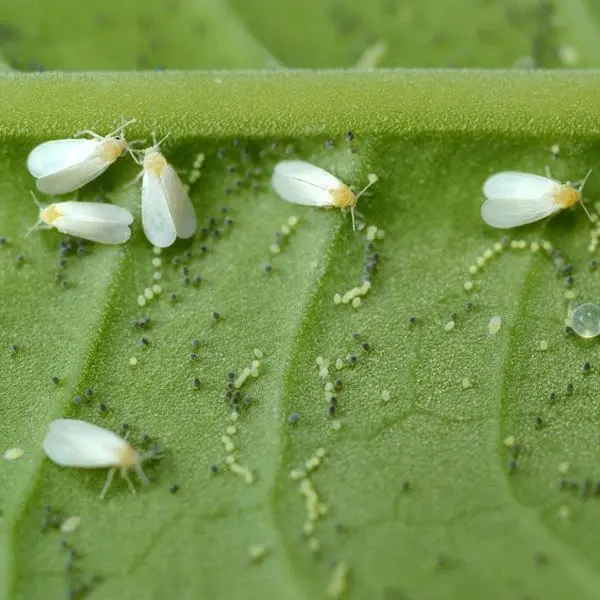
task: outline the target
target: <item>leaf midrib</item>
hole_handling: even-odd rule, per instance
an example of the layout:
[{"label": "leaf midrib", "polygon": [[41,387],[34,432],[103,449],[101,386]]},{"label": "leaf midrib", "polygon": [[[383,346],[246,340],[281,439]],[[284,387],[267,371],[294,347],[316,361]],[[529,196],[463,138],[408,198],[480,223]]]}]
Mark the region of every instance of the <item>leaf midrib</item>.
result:
[{"label": "leaf midrib", "polygon": [[[171,132],[172,138],[188,138],[191,132],[200,137],[221,138],[243,135],[247,137],[308,137],[353,131],[360,136],[396,135],[411,139],[434,134],[473,134],[479,137],[486,135],[523,139],[531,136],[562,138],[566,140],[593,141],[600,135],[600,105],[597,100],[600,83],[600,70],[526,72],[502,71],[416,70],[343,71],[273,71],[130,73],[57,73],[0,75],[0,101],[5,107],[0,125],[0,135],[39,137],[41,130],[48,137],[69,135],[82,128],[110,129],[121,115],[138,118],[130,133],[132,137],[148,136],[158,113],[162,116],[159,129]],[[37,102],[50,84],[54,93],[43,103]],[[74,104],[81,97],[94,101]]]}]

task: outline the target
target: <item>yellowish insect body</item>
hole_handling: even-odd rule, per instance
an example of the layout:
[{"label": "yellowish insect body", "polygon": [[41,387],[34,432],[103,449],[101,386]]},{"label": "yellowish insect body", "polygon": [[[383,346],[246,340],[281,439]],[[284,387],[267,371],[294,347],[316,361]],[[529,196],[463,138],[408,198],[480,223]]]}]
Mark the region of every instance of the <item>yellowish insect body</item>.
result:
[{"label": "yellowish insect body", "polygon": [[166,167],[167,162],[164,156],[159,152],[153,148],[148,148],[145,152],[143,162],[143,166],[144,170],[149,172],[156,177],[160,177]]},{"label": "yellowish insect body", "polygon": [[121,469],[128,470],[137,465],[141,464],[141,459],[139,454],[131,445],[127,443],[123,447],[118,454],[118,463]]},{"label": "yellowish insect body", "polygon": [[51,227],[55,221],[59,218],[63,216],[56,204],[52,204],[47,207],[42,209],[39,214],[39,219],[41,221]]},{"label": "yellowish insect body", "polygon": [[567,184],[561,184],[554,194],[555,203],[562,209],[566,209],[575,205],[576,203],[581,201],[581,192]]},{"label": "yellowish insect body", "polygon": [[101,144],[97,152],[98,155],[108,162],[111,163],[115,162],[120,156],[124,154],[128,147],[126,140],[122,137],[107,137]]},{"label": "yellowish insect body", "polygon": [[342,184],[335,189],[331,190],[332,200],[331,207],[342,208],[353,208],[357,205],[357,200],[356,196],[352,191],[349,186]]}]

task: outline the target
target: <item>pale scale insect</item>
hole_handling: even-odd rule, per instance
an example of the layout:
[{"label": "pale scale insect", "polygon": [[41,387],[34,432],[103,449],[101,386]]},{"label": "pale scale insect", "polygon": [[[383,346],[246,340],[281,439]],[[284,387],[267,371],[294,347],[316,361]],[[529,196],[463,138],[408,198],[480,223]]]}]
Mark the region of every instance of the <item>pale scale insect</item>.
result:
[{"label": "pale scale insect", "polygon": [[343,208],[349,208],[352,216],[353,229],[356,230],[355,217],[355,207],[359,198],[377,181],[377,176],[373,174],[369,175],[369,183],[356,195],[350,188],[334,175],[315,165],[304,161],[293,160],[279,162],[275,166],[272,177],[272,186],[275,192],[284,200],[293,203],[310,206]]},{"label": "pale scale insect", "polygon": [[31,194],[34,201],[39,210],[39,219],[26,235],[37,229],[48,229],[52,227],[65,234],[104,244],[119,244],[127,242],[130,238],[131,234],[129,227],[133,221],[133,217],[129,211],[122,207],[105,203],[68,201],[56,203],[44,206],[39,203],[32,191]]},{"label": "pale scale insect", "polygon": [[106,468],[110,469],[99,499],[103,499],[112,482],[116,470],[120,469],[121,475],[127,482],[132,493],[136,493],[135,488],[128,475],[129,469],[134,469],[144,486],[150,483],[142,469],[141,465],[144,460],[151,457],[151,453],[140,455],[128,442],[111,431],[81,420],[60,419],[51,422],[43,443],[43,447],[46,454],[53,462],[62,466],[95,469]]},{"label": "pale scale insect", "polygon": [[158,143],[154,136],[154,144],[143,151],[143,157],[141,161],[135,158],[136,161],[143,169],[133,182],[142,177],[142,223],[144,232],[148,240],[156,247],[162,248],[171,246],[177,238],[188,239],[195,234],[197,223],[195,211],[187,191],[173,167],[159,151],[159,146],[169,136],[167,135]]},{"label": "pale scale insect", "polygon": [[82,187],[99,176],[125,152],[130,148],[123,135],[124,128],[137,120],[133,119],[124,123],[114,131],[105,136],[101,136],[91,131],[82,131],[75,135],[89,134],[93,139],[65,139],[48,141],[38,145],[29,154],[27,160],[27,167],[32,176],[37,179],[37,189],[45,194],[58,195],[69,193]]},{"label": "pale scale insect", "polygon": [[489,177],[485,182],[483,188],[483,193],[486,198],[481,208],[481,215],[484,221],[489,225],[496,228],[511,228],[529,224],[571,207],[579,201],[586,213],[590,216],[582,200],[582,190],[591,172],[589,170],[585,177],[575,188],[569,183],[563,184],[559,181],[552,178],[549,173],[545,176],[519,172],[500,172]]}]

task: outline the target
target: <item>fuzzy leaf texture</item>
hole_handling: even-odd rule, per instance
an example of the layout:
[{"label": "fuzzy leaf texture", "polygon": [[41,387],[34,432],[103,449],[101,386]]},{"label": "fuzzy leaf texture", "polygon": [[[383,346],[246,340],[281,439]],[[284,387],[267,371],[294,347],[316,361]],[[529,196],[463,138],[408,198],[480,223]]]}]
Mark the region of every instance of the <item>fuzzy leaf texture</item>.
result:
[{"label": "fuzzy leaf texture", "polygon": [[[600,66],[600,10],[591,0],[514,2],[457,0],[408,1],[194,0],[17,2],[6,0],[0,9],[0,541],[0,598],[8,600],[170,598],[189,599],[547,600],[600,598],[600,487],[597,342],[564,334],[570,300],[596,301],[600,287],[590,247],[591,226],[580,206],[517,232],[493,231],[480,218],[482,182],[493,172],[518,169],[575,181],[594,169],[584,191],[590,211],[599,199],[600,72],[585,69]],[[123,247],[70,244],[56,231],[27,232],[38,216],[29,194],[35,183],[24,168],[27,154],[37,143],[91,129],[105,134],[123,117],[139,119],[127,132],[130,140],[171,133],[162,149],[189,187],[203,231],[156,256],[140,230],[140,185],[127,186],[139,170],[127,156],[77,195],[80,200],[103,198],[131,209],[135,217],[132,240]],[[122,433],[139,449],[160,444],[165,456],[144,466],[152,483],[133,496],[119,476],[100,502],[106,472],[61,468],[45,458],[41,445],[49,421],[62,417],[83,419]],[[288,205],[270,191],[272,166],[286,157],[307,160],[330,170],[359,190],[372,172],[380,178],[358,205],[363,221],[386,232],[369,245],[367,230],[352,232],[349,214]],[[241,387],[235,424],[227,385],[256,359],[260,365]],[[366,273],[373,284],[357,308],[333,299],[360,285]],[[493,316],[503,319],[499,332],[488,331]],[[446,67],[499,68],[504,70],[453,70]],[[516,70],[534,66],[558,70]]]}]

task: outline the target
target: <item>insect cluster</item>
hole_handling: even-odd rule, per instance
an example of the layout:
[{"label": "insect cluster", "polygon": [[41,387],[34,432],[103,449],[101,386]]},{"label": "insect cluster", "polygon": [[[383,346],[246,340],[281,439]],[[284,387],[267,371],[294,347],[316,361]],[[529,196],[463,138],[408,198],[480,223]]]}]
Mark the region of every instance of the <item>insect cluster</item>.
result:
[{"label": "insect cluster", "polygon": [[[197,226],[195,212],[187,191],[174,169],[159,151],[160,145],[165,138],[142,151],[134,150],[124,137],[124,127],[136,121],[132,119],[104,137],[90,131],[80,132],[90,135],[91,139],[79,138],[49,141],[41,144],[32,150],[27,159],[28,170],[37,180],[37,189],[45,194],[60,195],[76,191],[102,174],[122,155],[127,151],[142,169],[135,181],[142,178],[142,220],[144,232],[151,243],[158,247],[167,247],[174,243],[176,237],[189,238],[193,236]],[[119,244],[128,241],[131,234],[129,228],[134,218],[128,210],[110,204],[72,201],[55,203],[45,207],[40,205],[34,197],[39,209],[39,221],[32,229],[54,227],[60,232],[104,244]]]},{"label": "insect cluster", "polygon": [[[90,139],[78,138],[47,141],[34,148],[28,156],[27,165],[29,172],[36,178],[38,191],[51,195],[62,195],[76,191],[102,174],[123,154],[128,153],[142,169],[133,183],[142,178],[141,209],[143,230],[146,237],[155,247],[163,248],[171,246],[177,238],[188,239],[194,236],[197,228],[196,214],[187,190],[176,171],[158,149],[167,136],[144,150],[135,150],[125,137],[124,128],[136,121],[132,119],[104,137],[87,130],[79,133],[89,135]],[[131,237],[130,227],[134,218],[128,210],[106,203],[66,201],[43,206],[31,192],[39,211],[39,220],[30,231],[40,228],[55,228],[60,232],[104,244],[119,244],[127,242]],[[302,161],[290,160],[277,163],[272,178],[272,187],[284,200],[299,204],[320,207],[334,207],[350,210],[354,227],[354,211],[358,199],[378,179],[371,174],[368,185],[357,194],[335,176],[316,166]]]}]

